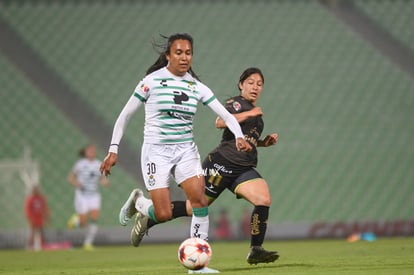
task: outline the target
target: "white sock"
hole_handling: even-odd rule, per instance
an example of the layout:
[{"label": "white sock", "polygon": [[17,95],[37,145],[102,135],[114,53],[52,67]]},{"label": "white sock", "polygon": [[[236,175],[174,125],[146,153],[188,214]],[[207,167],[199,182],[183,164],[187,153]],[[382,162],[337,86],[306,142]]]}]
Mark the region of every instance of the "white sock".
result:
[{"label": "white sock", "polygon": [[193,215],[192,217],[191,224],[191,228],[190,233],[191,237],[196,237],[208,241],[209,220],[209,216],[199,217]]},{"label": "white sock", "polygon": [[143,196],[142,196],[138,198],[135,203],[135,207],[138,211],[147,216],[149,216],[149,208],[153,205],[152,200],[148,199]]},{"label": "white sock", "polygon": [[87,234],[84,243],[86,245],[91,245],[93,242],[95,238],[96,234],[98,230],[98,227],[96,223],[90,223],[88,226]]}]

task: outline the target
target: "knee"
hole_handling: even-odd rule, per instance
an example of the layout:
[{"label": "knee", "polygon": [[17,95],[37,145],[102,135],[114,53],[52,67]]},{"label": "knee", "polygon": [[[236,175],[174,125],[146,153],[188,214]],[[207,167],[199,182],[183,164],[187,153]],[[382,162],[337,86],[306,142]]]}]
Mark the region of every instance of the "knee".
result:
[{"label": "knee", "polygon": [[86,217],[80,217],[79,222],[79,227],[85,227],[87,225],[88,221]]},{"label": "knee", "polygon": [[266,196],[258,198],[255,204],[255,206],[265,206],[270,207],[272,202],[270,196]]},{"label": "knee", "polygon": [[172,219],[172,210],[170,209],[161,209],[163,210],[155,211],[155,216],[158,222],[164,222]]},{"label": "knee", "polygon": [[206,197],[203,195],[197,197],[196,198],[192,198],[190,201],[191,207],[194,208],[194,207],[197,208],[206,207],[208,206],[208,202]]}]

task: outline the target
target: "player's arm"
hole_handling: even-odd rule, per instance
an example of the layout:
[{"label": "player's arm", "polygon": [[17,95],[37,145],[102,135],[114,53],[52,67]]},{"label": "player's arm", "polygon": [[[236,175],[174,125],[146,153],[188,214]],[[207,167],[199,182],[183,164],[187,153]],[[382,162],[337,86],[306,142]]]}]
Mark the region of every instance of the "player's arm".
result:
[{"label": "player's arm", "polygon": [[80,188],[81,187],[81,183],[77,180],[77,177],[74,171],[71,171],[69,174],[67,179],[70,184],[76,188]]},{"label": "player's arm", "polygon": [[105,158],[100,167],[100,172],[105,176],[109,175],[112,167],[116,164],[117,160],[118,150],[119,144],[122,138],[128,123],[131,117],[136,111],[145,99],[135,92],[130,98],[126,104],[115,122],[108,154]]},{"label": "player's arm", "polygon": [[251,145],[244,139],[244,136],[241,129],[239,124],[234,116],[226,110],[224,106],[216,99],[215,99],[209,103],[208,106],[223,120],[230,130],[235,136],[236,140],[236,146],[238,150],[245,151],[251,151],[252,149]]},{"label": "player's arm", "polygon": [[[254,107],[254,108],[248,111],[240,112],[242,113],[233,114],[233,115],[236,119],[238,123],[240,123],[252,117],[264,115],[260,107]],[[225,122],[219,117],[217,117],[216,122],[216,128],[226,128],[227,126]]]},{"label": "player's arm", "polygon": [[100,179],[101,186],[102,185],[106,187],[108,187],[110,184],[109,179],[107,177],[103,176],[101,176]]},{"label": "player's arm", "polygon": [[44,207],[43,212],[43,217],[45,222],[48,223],[50,219],[50,211],[47,200],[46,201],[46,197],[42,196],[43,203]]},{"label": "player's arm", "polygon": [[268,135],[262,140],[259,140],[257,146],[260,147],[267,147],[276,144],[278,140],[278,135],[277,133],[273,133]]},{"label": "player's arm", "polygon": [[25,214],[28,220],[30,220],[32,216],[31,213],[31,196],[30,196],[26,198],[25,203]]}]

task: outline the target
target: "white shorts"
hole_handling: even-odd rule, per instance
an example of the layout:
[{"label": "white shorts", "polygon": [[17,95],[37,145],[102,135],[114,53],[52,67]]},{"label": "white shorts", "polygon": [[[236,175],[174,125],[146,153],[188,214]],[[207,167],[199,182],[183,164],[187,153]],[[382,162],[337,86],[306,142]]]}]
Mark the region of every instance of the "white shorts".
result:
[{"label": "white shorts", "polygon": [[198,149],[194,142],[188,142],[190,143],[168,144],[153,144],[145,143],[142,145],[141,158],[141,165],[143,177],[147,190],[151,190],[169,187],[170,174],[179,186],[184,181],[189,178],[203,174]]},{"label": "white shorts", "polygon": [[101,197],[99,193],[87,194],[84,193],[79,190],[75,190],[75,207],[76,213],[81,214],[85,214],[91,211],[92,210],[100,210],[101,206]]}]

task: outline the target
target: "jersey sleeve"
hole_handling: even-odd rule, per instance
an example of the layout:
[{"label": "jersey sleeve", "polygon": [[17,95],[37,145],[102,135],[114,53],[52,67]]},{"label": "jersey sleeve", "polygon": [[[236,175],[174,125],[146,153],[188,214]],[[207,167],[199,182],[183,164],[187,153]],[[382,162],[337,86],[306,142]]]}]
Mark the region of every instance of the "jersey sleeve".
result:
[{"label": "jersey sleeve", "polygon": [[224,106],[216,99],[215,99],[209,103],[208,104],[208,105],[217,115],[221,117],[226,124],[227,126],[234,135],[237,138],[242,137],[240,138],[244,138],[244,136],[241,129],[239,124],[234,116],[226,110]]},{"label": "jersey sleeve", "polygon": [[205,105],[207,105],[212,102],[216,98],[214,94],[211,90],[211,89],[207,87],[207,86],[200,82],[198,82],[199,89],[198,89],[200,93],[200,101]]},{"label": "jersey sleeve", "polygon": [[146,102],[146,101],[149,96],[150,92],[150,85],[148,77],[145,77],[144,79],[139,82],[134,91],[133,96],[134,96],[142,102]]},{"label": "jersey sleeve", "polygon": [[141,105],[141,104],[146,102],[147,98],[149,97],[150,87],[148,83],[148,78],[144,78],[136,87],[133,93],[122,110],[117,119],[114,126],[109,151],[110,152],[118,154],[118,150],[119,144],[123,136],[125,130],[131,117]]}]

